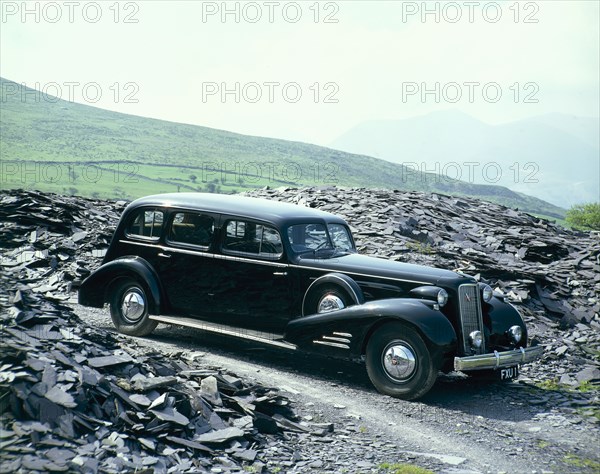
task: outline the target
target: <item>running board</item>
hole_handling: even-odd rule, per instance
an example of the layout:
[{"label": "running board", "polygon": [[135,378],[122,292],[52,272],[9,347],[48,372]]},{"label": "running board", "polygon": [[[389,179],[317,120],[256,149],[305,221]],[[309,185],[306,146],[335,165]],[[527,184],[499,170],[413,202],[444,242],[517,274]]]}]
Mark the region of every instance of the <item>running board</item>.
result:
[{"label": "running board", "polygon": [[225,325],[198,319],[182,317],[175,317],[160,315],[150,315],[148,319],[163,323],[190,327],[214,333],[227,335],[254,341],[287,349],[295,350],[298,346],[284,341],[282,335]]}]

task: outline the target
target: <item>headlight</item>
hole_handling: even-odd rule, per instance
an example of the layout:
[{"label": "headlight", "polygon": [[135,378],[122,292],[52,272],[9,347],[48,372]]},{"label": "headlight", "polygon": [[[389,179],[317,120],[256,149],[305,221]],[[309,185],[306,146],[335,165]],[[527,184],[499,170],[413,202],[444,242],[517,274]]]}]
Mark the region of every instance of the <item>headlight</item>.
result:
[{"label": "headlight", "polygon": [[421,299],[429,300],[437,303],[438,309],[442,307],[447,303],[448,299],[448,293],[442,288],[435,286],[429,285],[417,287],[412,289],[409,293],[411,297],[415,297]]},{"label": "headlight", "polygon": [[519,325],[515,325],[511,327],[510,327],[508,331],[509,336],[513,343],[517,343],[521,341],[522,337],[522,329]]},{"label": "headlight", "polygon": [[493,296],[493,292],[492,288],[488,285],[484,285],[482,289],[482,297],[485,302],[489,302],[492,298]]},{"label": "headlight", "polygon": [[474,331],[469,334],[469,341],[472,348],[479,349],[481,346],[483,341],[483,337],[481,331]]},{"label": "headlight", "polygon": [[448,299],[448,294],[445,289],[440,289],[437,295],[437,303],[438,303],[440,307],[442,307],[447,303]]}]

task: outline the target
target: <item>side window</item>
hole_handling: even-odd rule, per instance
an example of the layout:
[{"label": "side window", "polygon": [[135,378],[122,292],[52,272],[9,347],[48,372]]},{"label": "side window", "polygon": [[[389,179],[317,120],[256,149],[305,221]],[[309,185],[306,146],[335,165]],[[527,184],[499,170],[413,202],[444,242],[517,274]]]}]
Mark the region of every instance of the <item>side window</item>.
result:
[{"label": "side window", "polygon": [[186,212],[180,212],[175,214],[170,227],[168,235],[168,240],[174,243],[187,244],[208,248],[211,242],[214,232],[214,219],[210,216]]},{"label": "side window", "polygon": [[232,220],[227,222],[225,239],[223,245],[223,249],[225,253],[241,254],[272,259],[277,259],[283,254],[283,247],[280,235],[277,230],[270,226],[244,221]]},{"label": "side window", "polygon": [[340,249],[344,251],[350,251],[354,250],[354,248],[348,231],[345,226],[338,224],[329,224],[328,228],[330,236],[336,249]]},{"label": "side window", "polygon": [[132,219],[126,231],[126,234],[131,237],[142,238],[154,240],[158,240],[162,233],[164,218],[164,212],[157,210],[140,210]]},{"label": "side window", "polygon": [[299,252],[314,250],[322,248],[331,248],[328,237],[327,230],[324,224],[316,223],[318,224],[311,223],[309,224],[301,224],[290,226],[288,229],[288,238],[294,251]]},{"label": "side window", "polygon": [[278,257],[283,253],[283,247],[280,235],[274,228],[266,226],[262,226],[262,239],[261,254],[267,254]]},{"label": "side window", "polygon": [[243,239],[245,234],[245,222],[239,221],[229,221],[227,227],[227,237]]}]

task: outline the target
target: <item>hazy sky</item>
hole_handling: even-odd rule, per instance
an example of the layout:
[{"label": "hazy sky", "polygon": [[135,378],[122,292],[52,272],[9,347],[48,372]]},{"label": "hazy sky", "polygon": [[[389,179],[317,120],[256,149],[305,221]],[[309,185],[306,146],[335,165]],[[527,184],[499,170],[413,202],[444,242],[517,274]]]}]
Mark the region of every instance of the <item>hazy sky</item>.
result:
[{"label": "hazy sky", "polygon": [[442,109],[456,108],[490,123],[498,123],[549,112],[599,116],[599,1],[466,1],[448,2],[372,1],[302,2],[102,1],[21,2],[1,0],[0,75],[62,98],[127,113],[201,125],[245,133],[327,144],[356,124],[371,119],[401,119]]}]

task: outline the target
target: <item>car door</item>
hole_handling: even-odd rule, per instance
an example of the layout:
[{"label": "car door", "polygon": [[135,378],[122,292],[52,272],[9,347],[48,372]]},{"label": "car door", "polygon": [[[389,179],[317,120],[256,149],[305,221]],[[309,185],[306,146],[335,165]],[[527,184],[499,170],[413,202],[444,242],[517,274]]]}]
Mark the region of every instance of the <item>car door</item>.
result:
[{"label": "car door", "polygon": [[223,218],[220,248],[220,255],[215,255],[215,278],[213,305],[219,310],[221,321],[240,326],[282,332],[291,315],[290,278],[288,274],[289,266],[286,262],[281,236],[275,227],[267,224],[239,218]]},{"label": "car door", "polygon": [[213,286],[214,256],[212,249],[214,244],[215,226],[218,216],[207,212],[183,210],[173,210],[169,217],[164,248],[159,255],[159,271],[164,290],[168,300],[171,313],[187,316],[202,316],[208,314],[212,311],[211,303],[211,291]]}]

